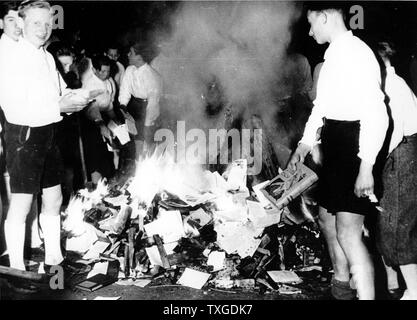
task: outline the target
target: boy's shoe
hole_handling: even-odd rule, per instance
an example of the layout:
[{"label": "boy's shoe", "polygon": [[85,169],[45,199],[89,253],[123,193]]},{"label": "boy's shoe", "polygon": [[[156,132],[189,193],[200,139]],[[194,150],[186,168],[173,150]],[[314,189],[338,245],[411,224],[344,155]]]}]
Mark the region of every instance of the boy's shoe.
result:
[{"label": "boy's shoe", "polygon": [[338,280],[333,277],[331,281],[331,294],[335,300],[355,300],[356,298],[356,290],[352,289],[349,281],[342,281]]}]

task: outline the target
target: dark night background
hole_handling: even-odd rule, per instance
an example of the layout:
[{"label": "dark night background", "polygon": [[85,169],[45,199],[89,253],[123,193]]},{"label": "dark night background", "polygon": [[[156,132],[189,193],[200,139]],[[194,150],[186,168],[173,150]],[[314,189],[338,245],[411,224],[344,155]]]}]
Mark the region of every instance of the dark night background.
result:
[{"label": "dark night background", "polygon": [[[116,43],[126,51],[129,43],[137,40],[147,42],[151,39],[154,31],[159,30],[169,31],[169,15],[177,9],[180,2],[170,1],[53,1],[52,4],[62,5],[64,9],[64,30],[56,30],[55,32],[60,38],[66,37],[77,29],[80,31],[82,41],[86,47],[93,51],[98,51],[109,43]],[[397,72],[408,80],[408,64],[417,42],[417,2],[411,1],[346,1],[347,8],[358,3],[364,8],[364,30],[355,30],[353,32],[372,46],[375,40],[387,36],[393,40],[397,46],[399,54],[399,64],[397,64]],[[308,58],[313,69],[316,63],[320,61],[326,46],[318,46],[312,38],[308,36],[309,25],[303,15],[293,28],[293,37],[297,49]],[[214,1],[201,1],[202,10],[214,5]],[[296,1],[302,7],[302,1]],[[348,19],[352,16],[348,14]]]}]

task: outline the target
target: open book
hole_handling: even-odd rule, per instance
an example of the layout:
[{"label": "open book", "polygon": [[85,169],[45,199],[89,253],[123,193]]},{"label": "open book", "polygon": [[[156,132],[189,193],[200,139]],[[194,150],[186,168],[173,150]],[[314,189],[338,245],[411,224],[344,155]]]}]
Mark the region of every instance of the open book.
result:
[{"label": "open book", "polygon": [[317,174],[303,164],[297,164],[297,171],[292,171],[288,168],[282,172],[262,188],[261,191],[267,198],[273,204],[279,209],[281,209],[289,204],[294,199],[316,182],[318,178]]}]

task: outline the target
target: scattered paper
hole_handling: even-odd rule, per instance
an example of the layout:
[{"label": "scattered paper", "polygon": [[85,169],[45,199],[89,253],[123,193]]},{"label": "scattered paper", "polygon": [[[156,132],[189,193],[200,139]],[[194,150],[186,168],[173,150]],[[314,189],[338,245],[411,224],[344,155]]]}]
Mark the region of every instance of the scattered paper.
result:
[{"label": "scattered paper", "polygon": [[125,124],[121,125],[120,125],[115,128],[114,129],[114,134],[119,140],[122,145],[126,145],[125,144],[130,141],[128,126]]},{"label": "scattered paper", "polygon": [[90,249],[82,258],[86,260],[97,259],[101,256],[99,255],[104,252],[110,244],[110,243],[97,240]]},{"label": "scattered paper", "polygon": [[262,188],[270,182],[270,180],[267,180],[267,181],[260,183],[252,187],[259,201],[263,207],[266,207],[271,206],[271,202],[268,200],[260,189]]},{"label": "scattered paper", "polygon": [[110,120],[107,125],[107,126],[111,132],[112,131],[114,134],[114,131],[117,127],[118,125],[112,120]]},{"label": "scattered paper", "polygon": [[186,236],[185,235],[181,213],[178,211],[168,211],[160,210],[160,212],[157,219],[150,223],[144,225],[144,228],[148,237],[150,237],[157,234],[160,235],[164,242],[165,243],[169,243],[177,241]]},{"label": "scattered paper", "polygon": [[107,274],[108,269],[108,265],[109,263],[107,260],[106,262],[102,262],[96,263],[95,264],[91,271],[88,274],[87,279],[92,277],[98,274]]},{"label": "scattered paper", "polygon": [[45,274],[44,266],[44,262],[40,262],[40,264],[38,268],[38,272],[36,273],[41,274]]},{"label": "scattered paper", "polygon": [[300,289],[285,285],[282,285],[279,289],[279,293],[282,294],[286,294],[291,295],[300,294],[303,292]]},{"label": "scattered paper", "polygon": [[218,221],[215,225],[214,229],[217,233],[217,243],[221,249],[225,251],[229,254],[235,253],[239,254],[242,259],[248,256],[252,256],[259,246],[262,239],[258,238],[263,232],[263,228],[255,228],[252,223],[248,222],[247,223],[237,222],[222,222]]},{"label": "scattered paper", "polygon": [[[147,255],[152,266],[158,265],[159,266],[163,266],[160,255],[158,249],[156,245],[153,246],[145,248]],[[167,255],[174,253],[174,249],[177,245],[179,243],[176,242],[172,243],[164,244],[164,247]]]},{"label": "scattered paper", "polygon": [[207,248],[203,251],[203,255],[206,257],[208,257],[211,251],[212,250]]},{"label": "scattered paper", "polygon": [[238,159],[240,160],[235,160],[231,165],[230,171],[227,174],[227,180],[228,190],[238,190],[246,188],[247,174],[247,160],[245,159]]},{"label": "scattered paper", "polygon": [[202,227],[209,223],[211,220],[212,219],[209,214],[208,214],[201,208],[199,208],[199,209],[195,211],[191,211],[189,217],[196,222]]},{"label": "scattered paper", "polygon": [[248,214],[249,220],[258,228],[264,228],[280,222],[281,218],[281,211],[276,208],[272,208],[268,211],[266,211],[260,202],[256,202],[247,200]]},{"label": "scattered paper", "polygon": [[187,267],[178,281],[177,284],[182,284],[180,285],[186,286],[197,289],[201,289],[203,287],[210,277],[210,274],[198,271],[188,268]]},{"label": "scattered paper", "polygon": [[123,194],[120,195],[116,197],[107,197],[103,199],[106,202],[116,207],[118,207],[124,205],[128,202],[128,196]]},{"label": "scattered paper", "polygon": [[281,270],[279,271],[267,271],[268,275],[277,283],[301,283],[302,281],[301,279],[295,272],[287,270]]},{"label": "scattered paper", "polygon": [[143,288],[147,286],[148,284],[152,282],[152,280],[148,279],[135,279],[128,278],[130,279],[121,279],[117,282],[114,284],[125,286],[135,286]]},{"label": "scattered paper", "polygon": [[227,182],[217,171],[215,172],[205,171],[205,177],[207,181],[208,186],[208,190],[210,190],[216,193],[220,193],[220,194],[227,191],[228,187]]},{"label": "scattered paper", "polygon": [[125,110],[120,110],[122,113],[125,119],[125,124],[127,125],[128,131],[129,133],[133,135],[137,135],[137,131],[135,121],[133,117],[127,112],[123,111]]},{"label": "scattered paper", "polygon": [[118,300],[122,297],[119,296],[115,297],[110,297],[98,296],[93,299],[94,300]]},{"label": "scattered paper", "polygon": [[215,211],[215,217],[226,221],[235,222],[246,222],[248,218],[247,213],[247,208],[245,207],[235,206],[233,209],[229,210]]},{"label": "scattered paper", "polygon": [[216,251],[212,251],[209,255],[207,263],[207,265],[209,265],[213,266],[213,272],[215,272],[221,270],[225,267],[224,260],[225,262],[225,252]]},{"label": "scattered paper", "polygon": [[80,253],[84,253],[88,251],[91,247],[98,239],[98,238],[93,226],[87,223],[83,222],[86,228],[85,232],[79,236],[68,238],[67,237],[66,244],[66,250],[68,251],[72,251]]}]

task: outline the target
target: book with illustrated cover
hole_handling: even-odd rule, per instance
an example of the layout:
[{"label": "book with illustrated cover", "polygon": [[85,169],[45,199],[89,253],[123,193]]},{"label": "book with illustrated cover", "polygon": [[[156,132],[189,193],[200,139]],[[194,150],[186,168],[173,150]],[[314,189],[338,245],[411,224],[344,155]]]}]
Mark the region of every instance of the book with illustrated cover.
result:
[{"label": "book with illustrated cover", "polygon": [[303,164],[297,164],[297,171],[292,171],[288,168],[280,173],[280,174],[263,187],[261,190],[268,200],[279,209],[281,209],[288,205],[290,202],[315,183],[318,179],[317,174],[309,168]]},{"label": "book with illustrated cover", "polygon": [[97,274],[92,277],[84,280],[76,285],[75,284],[75,288],[76,288],[86,291],[92,292],[111,284],[117,281],[117,278],[114,277],[109,275],[103,274]]}]

